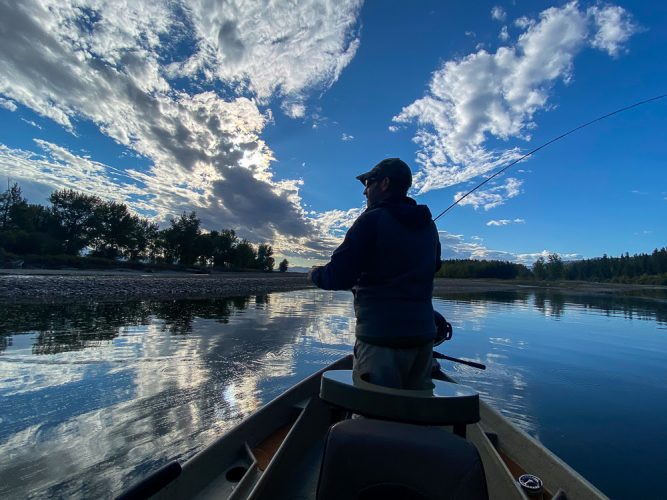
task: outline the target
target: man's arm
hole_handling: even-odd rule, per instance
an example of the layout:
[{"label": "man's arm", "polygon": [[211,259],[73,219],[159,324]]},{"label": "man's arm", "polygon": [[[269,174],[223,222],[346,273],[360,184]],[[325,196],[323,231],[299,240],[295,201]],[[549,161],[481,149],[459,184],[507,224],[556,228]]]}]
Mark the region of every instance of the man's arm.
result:
[{"label": "man's arm", "polygon": [[361,273],[371,249],[372,237],[367,218],[361,215],[348,231],[342,244],[333,252],[330,262],[324,266],[316,267],[309,272],[310,279],[318,287],[327,290],[348,290],[355,284]]}]

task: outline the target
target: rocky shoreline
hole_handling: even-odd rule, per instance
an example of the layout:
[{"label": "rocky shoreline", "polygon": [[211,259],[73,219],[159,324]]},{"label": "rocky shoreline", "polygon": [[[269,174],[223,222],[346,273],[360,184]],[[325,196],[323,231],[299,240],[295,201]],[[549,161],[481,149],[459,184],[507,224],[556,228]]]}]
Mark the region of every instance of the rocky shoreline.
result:
[{"label": "rocky shoreline", "polygon": [[[181,299],[198,299],[255,295],[303,289],[314,288],[304,273],[239,273],[197,274],[169,272],[144,274],[130,271],[32,270],[0,269],[0,300],[7,302],[29,302],[110,301],[146,299],[158,300]],[[491,280],[457,279],[435,279],[434,295],[466,294],[537,289],[579,294],[656,295],[667,296],[667,287],[625,284],[608,284],[584,282],[557,282],[543,283]]]},{"label": "rocky shoreline", "polygon": [[302,289],[311,287],[304,273],[230,273],[212,274],[162,273],[146,274],[118,271],[107,272],[101,271],[59,271],[19,273],[14,270],[0,271],[0,300],[15,302],[39,302],[82,301],[92,300],[99,301],[109,301],[145,299],[161,300],[178,299],[198,299],[256,295]]}]

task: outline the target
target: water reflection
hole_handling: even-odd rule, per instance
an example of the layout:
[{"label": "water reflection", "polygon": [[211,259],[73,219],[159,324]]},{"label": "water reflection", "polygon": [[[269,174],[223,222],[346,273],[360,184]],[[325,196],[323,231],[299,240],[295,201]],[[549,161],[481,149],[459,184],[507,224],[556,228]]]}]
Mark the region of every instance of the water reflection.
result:
[{"label": "water reflection", "polygon": [[[352,350],[354,323],[350,294],[311,290],[231,299],[74,304],[0,305],[0,497],[108,497],[172,459],[185,460],[236,423],[301,379]],[[653,424],[667,408],[661,373],[667,351],[667,339],[658,332],[667,319],[664,303],[637,298],[584,297],[527,290],[513,293],[457,294],[435,299],[433,304],[454,324],[455,338],[441,347],[441,352],[486,363],[486,372],[455,364],[445,365],[460,381],[478,389],[484,398],[530,433],[538,437],[597,484],[616,488],[596,476],[598,458],[587,460],[572,444],[597,436],[593,448],[619,442],[620,438],[606,434],[607,426],[588,427],[569,419],[563,408],[595,423],[601,404],[619,410],[605,419],[632,420],[630,410],[615,398],[620,390],[650,391],[654,415],[641,415],[651,436],[663,436],[665,431]],[[605,450],[613,462],[615,450]]]},{"label": "water reflection", "polygon": [[667,298],[664,291],[657,290],[640,293],[636,291],[628,295],[620,295],[615,293],[599,294],[594,295],[579,293],[567,293],[542,289],[528,289],[524,291],[505,291],[466,293],[452,293],[442,294],[437,297],[444,300],[458,302],[476,304],[492,303],[497,304],[506,304],[514,306],[525,306],[532,305],[546,315],[556,318],[562,317],[567,308],[573,309],[582,308],[609,316],[622,316],[629,319],[638,319],[658,322],[662,326],[667,326]]},{"label": "water reflection", "polygon": [[0,361],[0,396],[4,399],[0,415],[0,496],[109,496],[169,460],[188,458],[241,419],[297,381],[350,351],[353,328],[348,297],[324,292],[313,299],[307,291],[287,294],[203,301],[135,302],[120,304],[83,304],[29,306],[3,305],[1,333],[6,342]]}]

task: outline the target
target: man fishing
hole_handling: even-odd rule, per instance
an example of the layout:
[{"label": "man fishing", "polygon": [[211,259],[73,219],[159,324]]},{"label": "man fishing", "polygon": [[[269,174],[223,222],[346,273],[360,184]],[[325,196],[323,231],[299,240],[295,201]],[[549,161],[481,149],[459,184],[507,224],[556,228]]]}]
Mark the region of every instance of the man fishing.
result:
[{"label": "man fishing", "polygon": [[441,267],[441,250],[437,230],[428,207],[417,203],[406,195],[412,183],[412,173],[407,164],[398,158],[390,158],[381,161],[368,172],[356,177],[366,186],[363,193],[367,198],[367,208],[357,219],[348,231],[342,244],[334,251],[328,264],[311,268],[308,276],[316,286],[328,290],[353,290],[356,321],[353,374],[369,382],[390,387],[406,389],[422,389],[430,387],[433,343],[436,331],[432,301],[434,273]]}]

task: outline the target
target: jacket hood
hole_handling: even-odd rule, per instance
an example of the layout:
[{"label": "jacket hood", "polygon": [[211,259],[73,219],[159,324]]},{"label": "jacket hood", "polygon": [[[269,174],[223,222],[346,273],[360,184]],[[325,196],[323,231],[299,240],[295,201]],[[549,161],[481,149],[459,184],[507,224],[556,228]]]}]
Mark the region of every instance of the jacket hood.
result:
[{"label": "jacket hood", "polygon": [[412,198],[407,197],[385,200],[372,207],[373,209],[378,208],[384,208],[398,221],[405,226],[417,229],[426,226],[432,222],[432,215],[429,209],[426,205],[419,205]]}]

